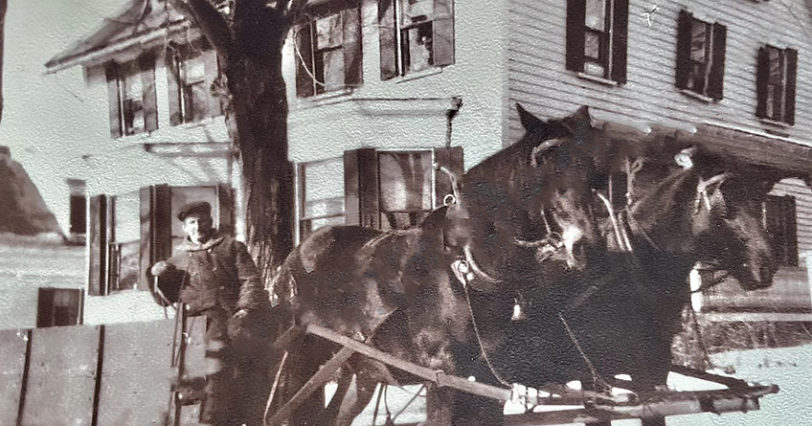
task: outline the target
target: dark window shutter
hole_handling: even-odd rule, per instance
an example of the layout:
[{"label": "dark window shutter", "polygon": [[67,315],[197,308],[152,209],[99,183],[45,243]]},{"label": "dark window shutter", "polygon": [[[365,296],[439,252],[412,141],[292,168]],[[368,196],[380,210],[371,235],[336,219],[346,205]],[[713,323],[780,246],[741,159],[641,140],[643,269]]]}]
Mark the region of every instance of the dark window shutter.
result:
[{"label": "dark window shutter", "polygon": [[38,291],[37,312],[37,317],[36,328],[49,327],[54,325],[54,313],[55,309],[54,302],[54,296],[55,290],[51,289],[40,288]]},{"label": "dark window shutter", "polygon": [[[439,166],[443,166],[447,168],[456,175],[458,179],[461,178],[464,172],[464,159],[462,147],[445,148],[435,149],[434,154],[435,163]],[[453,194],[451,180],[444,172],[437,170],[435,173],[435,208],[442,206],[445,197],[449,194]]]},{"label": "dark window shutter", "polygon": [[297,96],[302,97],[308,97],[314,95],[314,83],[312,78],[309,73],[313,71],[312,49],[311,26],[311,22],[306,22],[296,27],[294,48],[297,50],[294,54],[296,59],[296,82]]},{"label": "dark window shutter", "polygon": [[181,109],[180,105],[181,101],[180,88],[180,79],[177,61],[180,57],[176,49],[170,48],[167,52],[165,59],[167,74],[167,82],[169,107],[170,125],[174,126],[182,123]]},{"label": "dark window shutter", "polygon": [[122,136],[120,101],[119,74],[118,69],[118,64],[111,62],[105,65],[105,70],[107,83],[108,93],[109,116],[111,137],[116,138]]},{"label": "dark window shutter", "polygon": [[90,198],[90,204],[89,209],[90,217],[88,241],[90,245],[89,250],[89,263],[90,269],[88,283],[88,294],[96,296],[104,294],[103,291],[106,287],[107,267],[107,249],[109,241],[107,219],[108,217],[107,196],[102,194]]},{"label": "dark window shutter", "polygon": [[343,34],[343,48],[344,70],[345,84],[350,87],[359,86],[363,81],[362,50],[361,17],[360,19],[360,6],[356,5],[347,9],[342,10]]},{"label": "dark window shutter", "polygon": [[434,0],[433,33],[432,44],[433,42],[433,66],[446,66],[454,63],[454,49],[455,43],[453,9],[453,0]]},{"label": "dark window shutter", "polygon": [[676,64],[675,71],[676,83],[676,87],[682,89],[687,89],[691,68],[690,54],[691,48],[691,40],[692,14],[684,10],[681,10],[678,18],[677,41]]},{"label": "dark window shutter", "polygon": [[584,70],[585,15],[585,0],[567,0],[566,42],[566,69],[581,72]]},{"label": "dark window shutter", "polygon": [[347,224],[378,228],[380,220],[379,199],[378,168],[377,153],[375,149],[365,148],[345,152],[344,157],[345,192],[345,211]]},{"label": "dark window shutter", "polygon": [[797,80],[797,58],[798,54],[797,50],[787,48],[785,51],[786,59],[786,73],[787,77],[785,99],[785,120],[788,124],[793,125],[795,124],[795,104]]},{"label": "dark window shutter", "polygon": [[711,68],[709,77],[708,92],[708,96],[717,101],[723,99],[723,87],[725,67],[726,45],[726,27],[718,23],[714,23],[712,33],[713,38],[712,47],[713,47]]},{"label": "dark window shutter", "polygon": [[792,196],[785,196],[783,200],[782,212],[785,222],[784,228],[786,244],[786,264],[789,266],[798,266],[798,251],[797,228],[796,198]]},{"label": "dark window shutter", "polygon": [[155,185],[141,188],[140,193],[140,220],[141,226],[140,277],[138,289],[145,290],[149,288],[149,278],[148,271],[155,262],[166,259],[171,256],[172,249],[171,232],[171,193],[168,185]]},{"label": "dark window shutter", "polygon": [[612,52],[611,79],[622,85],[627,82],[627,65],[628,15],[629,9],[628,0],[615,0],[614,5],[612,29]]},{"label": "dark window shutter", "polygon": [[756,93],[757,97],[756,116],[762,118],[766,118],[767,114],[768,81],[769,77],[769,53],[767,47],[762,47],[758,50],[756,69]]},{"label": "dark window shutter", "polygon": [[227,184],[219,184],[216,189],[218,204],[218,229],[222,232],[232,235],[234,234],[234,204],[231,189]]},{"label": "dark window shutter", "polygon": [[142,101],[144,111],[145,129],[147,132],[156,130],[158,127],[157,101],[155,83],[155,59],[153,55],[149,54],[145,54],[138,58],[138,63],[141,74],[143,89]]},{"label": "dark window shutter", "polygon": [[395,12],[396,0],[378,0],[378,24],[380,47],[380,60],[381,80],[387,80],[399,75],[398,68],[396,26]]},{"label": "dark window shutter", "polygon": [[213,86],[219,75],[218,56],[217,52],[213,48],[209,48],[202,53],[203,57],[205,73],[205,89],[208,94],[208,115],[211,117],[215,117],[222,114],[222,110],[219,96],[214,94],[213,90]]},{"label": "dark window shutter", "polygon": [[85,196],[81,195],[71,195],[69,199],[70,207],[70,225],[69,232],[73,234],[86,234],[86,225],[87,209]]}]

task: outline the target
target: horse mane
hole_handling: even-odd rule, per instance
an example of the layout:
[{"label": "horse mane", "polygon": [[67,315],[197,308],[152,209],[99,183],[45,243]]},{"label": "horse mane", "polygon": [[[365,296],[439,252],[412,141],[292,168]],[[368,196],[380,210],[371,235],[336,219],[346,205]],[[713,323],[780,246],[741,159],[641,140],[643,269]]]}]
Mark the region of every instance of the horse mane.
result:
[{"label": "horse mane", "polygon": [[659,229],[654,229],[655,225],[660,229],[664,231],[680,225],[677,221],[691,208],[699,178],[699,174],[694,169],[678,169],[673,171],[665,178],[646,191],[641,198],[633,202],[629,208],[629,214],[633,216],[636,223],[649,233],[657,233]]}]

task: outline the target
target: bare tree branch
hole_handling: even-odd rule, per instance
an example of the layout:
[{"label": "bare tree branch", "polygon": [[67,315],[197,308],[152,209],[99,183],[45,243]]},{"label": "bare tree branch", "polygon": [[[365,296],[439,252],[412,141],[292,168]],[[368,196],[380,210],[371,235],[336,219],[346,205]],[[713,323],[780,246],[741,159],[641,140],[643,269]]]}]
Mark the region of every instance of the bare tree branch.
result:
[{"label": "bare tree branch", "polygon": [[220,13],[213,5],[206,0],[168,0],[173,7],[187,18],[198,26],[218,53],[224,56],[228,56],[233,51],[234,45],[234,41],[225,18]]}]

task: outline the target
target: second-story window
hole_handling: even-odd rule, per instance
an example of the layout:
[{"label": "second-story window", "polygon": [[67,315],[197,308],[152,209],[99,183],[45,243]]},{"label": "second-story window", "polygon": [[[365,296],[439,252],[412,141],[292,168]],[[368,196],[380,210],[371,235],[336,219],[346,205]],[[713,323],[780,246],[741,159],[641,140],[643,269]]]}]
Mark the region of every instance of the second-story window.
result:
[{"label": "second-story window", "polygon": [[170,125],[198,122],[208,117],[213,117],[222,114],[219,97],[213,94],[212,85],[219,73],[217,53],[204,41],[197,41],[191,44],[180,46],[172,46],[167,52],[167,63]]},{"label": "second-story window", "polygon": [[697,19],[690,13],[684,10],[680,12],[678,23],[678,32],[676,64],[676,87],[715,100],[721,100],[723,96],[723,89],[726,41],[726,27],[718,23],[710,23]]},{"label": "second-story window", "polygon": [[756,80],[757,94],[757,106],[756,113],[757,117],[794,125],[797,64],[797,51],[789,48],[781,49],[768,45],[759,49]]},{"label": "second-story window", "polygon": [[354,0],[341,1],[337,0],[309,8],[306,14],[307,18],[296,26],[294,50],[296,65],[296,87],[298,97],[305,97],[360,85],[362,80],[361,24],[359,3]]},{"label": "second-story window", "polygon": [[111,62],[104,66],[107,78],[111,136],[115,138],[156,130],[158,126],[156,93],[155,88],[155,64],[154,57],[150,54],[145,54],[135,60],[119,63]]},{"label": "second-story window", "polygon": [[454,63],[454,17],[452,0],[379,0],[378,5],[379,36],[380,38],[381,78],[385,80],[398,76],[433,68],[443,67]]},{"label": "second-story window", "polygon": [[566,67],[570,70],[605,79],[609,79],[622,84],[626,82],[626,70],[628,15],[628,0],[567,0],[567,42]]}]

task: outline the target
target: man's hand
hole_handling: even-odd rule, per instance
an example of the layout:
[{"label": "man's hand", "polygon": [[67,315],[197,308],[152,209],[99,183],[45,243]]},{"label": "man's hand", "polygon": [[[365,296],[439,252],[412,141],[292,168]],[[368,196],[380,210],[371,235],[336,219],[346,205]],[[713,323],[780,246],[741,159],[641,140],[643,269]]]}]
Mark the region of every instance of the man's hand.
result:
[{"label": "man's hand", "polygon": [[159,277],[165,273],[170,272],[175,269],[174,265],[168,263],[164,261],[159,261],[152,266],[151,271],[152,275]]}]

